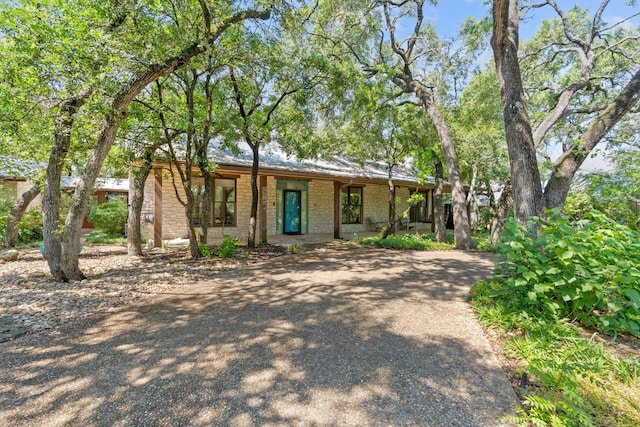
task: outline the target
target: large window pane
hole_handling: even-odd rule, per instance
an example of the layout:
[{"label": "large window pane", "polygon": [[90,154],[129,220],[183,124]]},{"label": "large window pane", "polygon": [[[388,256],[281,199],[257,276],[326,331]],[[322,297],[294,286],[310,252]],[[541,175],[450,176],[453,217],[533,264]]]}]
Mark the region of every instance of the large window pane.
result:
[{"label": "large window pane", "polygon": [[213,225],[236,225],[236,181],[233,179],[214,179],[213,216]]},{"label": "large window pane", "polygon": [[342,190],[342,224],[362,224],[362,187],[347,187]]},{"label": "large window pane", "polygon": [[423,198],[420,201],[414,202],[410,210],[410,222],[428,222],[429,218],[428,203],[428,193],[425,191],[416,192]]}]

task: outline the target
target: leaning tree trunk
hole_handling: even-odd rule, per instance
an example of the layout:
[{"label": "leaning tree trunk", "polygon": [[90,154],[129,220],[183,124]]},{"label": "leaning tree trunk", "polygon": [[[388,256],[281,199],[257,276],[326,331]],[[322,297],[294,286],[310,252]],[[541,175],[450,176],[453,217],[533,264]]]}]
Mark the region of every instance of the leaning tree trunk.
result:
[{"label": "leaning tree trunk", "polygon": [[256,244],[256,239],[257,217],[259,197],[258,186],[259,153],[259,142],[250,143],[248,140],[247,142],[252,149],[253,157],[251,176],[251,194],[252,196],[251,201],[250,216],[248,240],[248,247],[251,249],[255,248]]},{"label": "leaning tree trunk", "polygon": [[419,97],[424,108],[434,124],[443,148],[445,160],[449,171],[449,177],[451,184],[455,242],[457,249],[467,250],[475,248],[474,243],[472,239],[467,208],[465,192],[458,163],[458,159],[453,142],[450,131],[444,119],[437,108],[426,88],[420,87],[416,87],[415,92]]},{"label": "leaning tree trunk", "polygon": [[436,241],[440,243],[446,243],[447,240],[446,235],[446,226],[443,201],[443,187],[444,175],[442,162],[436,154],[434,157],[435,177],[435,186],[433,194],[434,212],[434,229]]},{"label": "leaning tree trunk", "polygon": [[[531,227],[535,227],[529,223],[529,219],[534,216],[541,216],[543,212],[543,195],[534,142],[523,89],[518,57],[518,45],[519,41],[518,30],[519,21],[517,4],[517,0],[494,0],[493,13],[493,35],[491,40],[500,88],[503,107],[503,113],[510,165],[510,174],[512,182],[515,213],[516,218],[521,224]],[[536,228],[530,228],[533,234],[537,233]]]},{"label": "leaning tree trunk", "polygon": [[56,119],[52,146],[47,167],[42,204],[43,220],[43,240],[44,254],[54,279],[58,281],[67,281],[69,278],[64,271],[62,257],[62,245],[61,232],[59,228],[61,180],[64,163],[71,141],[71,133],[76,114],[84,104],[90,96],[91,90],[87,88],[83,90],[76,96],[65,101],[61,106]]},{"label": "leaning tree trunk", "polygon": [[[252,18],[266,20],[271,16],[271,11],[246,10],[236,13],[225,20],[212,31],[210,25],[205,32],[206,40],[199,40],[193,43],[174,56],[160,63],[153,64],[132,76],[127,83],[116,95],[111,105],[111,110],[106,114],[92,154],[72,198],[71,207],[66,219],[62,245],[64,249],[61,259],[61,266],[55,263],[50,262],[50,268],[55,277],[65,280],[81,280],[86,278],[79,268],[79,247],[82,223],[88,204],[89,196],[104,160],[115,140],[120,123],[125,117],[128,106],[148,84],[189,64],[191,60],[201,54],[227,30],[235,24]],[[52,251],[61,252],[57,247],[50,236]],[[56,228],[51,228],[49,233],[53,235]],[[58,159],[64,159],[64,155]]]},{"label": "leaning tree trunk", "polygon": [[382,238],[385,238],[392,234],[395,234],[396,218],[396,205],[395,200],[396,192],[396,188],[392,179],[392,170],[389,166],[388,173],[388,223],[384,230]]},{"label": "leaning tree trunk", "polygon": [[501,235],[504,229],[504,225],[509,216],[509,209],[512,203],[512,191],[510,177],[507,181],[495,208],[492,219],[491,228],[491,244],[495,245],[499,243]]},{"label": "leaning tree trunk", "polygon": [[607,133],[617,124],[620,119],[637,105],[640,99],[640,71],[639,69],[627,85],[609,105],[597,116],[580,138],[580,144],[574,144],[571,149],[562,154],[554,164],[550,178],[544,190],[545,209],[555,208],[562,209],[575,174],[589,154]]},{"label": "leaning tree trunk", "polygon": [[210,165],[208,158],[208,143],[204,143],[200,148],[199,146],[200,152],[198,156],[198,164],[202,175],[204,179],[204,190],[202,196],[201,216],[200,225],[201,231],[200,242],[206,245],[208,242],[208,231],[211,220],[211,204],[212,187]]},{"label": "leaning tree trunk", "polygon": [[474,163],[472,167],[472,177],[469,190],[467,197],[467,204],[470,209],[470,226],[471,230],[476,231],[478,226],[478,219],[479,215],[476,191],[477,171],[477,165]]},{"label": "leaning tree trunk", "polygon": [[138,170],[131,169],[129,173],[129,208],[127,222],[127,246],[128,254],[132,256],[142,256],[141,219],[141,215],[144,199],[144,190],[145,184],[153,165],[153,153],[154,149],[146,148],[143,157],[143,162]]},{"label": "leaning tree trunk", "polygon": [[[190,254],[193,259],[202,258],[202,253],[200,250],[199,241],[197,237],[196,228],[194,222],[193,215],[187,214],[187,224],[189,235],[189,244]],[[187,196],[187,202],[186,211],[193,213],[194,209],[194,202],[192,194],[191,196]]]},{"label": "leaning tree trunk", "polygon": [[36,183],[19,197],[11,211],[7,219],[4,237],[1,246],[14,248],[18,238],[18,224],[30,203],[33,201],[40,192],[40,186]]}]

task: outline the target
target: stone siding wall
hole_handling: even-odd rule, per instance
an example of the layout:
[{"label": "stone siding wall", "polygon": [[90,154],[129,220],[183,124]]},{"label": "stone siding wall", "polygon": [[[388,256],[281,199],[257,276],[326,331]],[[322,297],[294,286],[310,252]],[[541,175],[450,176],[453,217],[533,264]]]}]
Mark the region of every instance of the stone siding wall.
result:
[{"label": "stone siding wall", "polygon": [[[4,181],[0,181],[0,199],[5,199],[14,202],[24,193],[30,189],[33,185],[31,181],[21,181],[8,180]],[[29,204],[28,210],[36,208],[40,208],[42,203],[42,195],[41,193]]]},{"label": "stone siding wall", "polygon": [[[333,216],[334,184],[333,180],[314,179],[308,182],[308,233],[333,233]],[[209,227],[209,237],[211,242],[219,242],[226,234],[246,242],[248,234],[251,200],[250,174],[242,174],[236,181],[236,226]],[[156,172],[163,174],[162,197],[162,217],[163,240],[187,237],[187,228],[184,207],[177,201],[169,172],[165,170]],[[367,217],[378,223],[386,221],[388,216],[388,189],[386,185],[368,184],[363,187],[363,224],[342,224],[341,229],[344,235],[369,231]],[[282,211],[276,205],[276,178],[268,175],[267,182],[266,210],[267,214],[267,235],[282,234],[277,229],[276,211]],[[154,177],[151,173],[145,185],[145,201],[143,207],[143,215],[153,213],[154,197]],[[409,188],[398,188],[396,197],[403,201],[398,208],[399,215],[407,205],[406,200],[409,196]],[[143,223],[143,237],[153,238],[153,223]],[[184,199],[184,191],[179,184],[178,192]],[[259,239],[259,228],[256,232]],[[258,217],[262,213],[258,210]]]},{"label": "stone siding wall", "polygon": [[[17,196],[20,196],[31,188],[33,184],[31,181],[17,181]],[[35,209],[33,208],[41,209],[42,201],[42,191],[36,197],[29,205],[28,210]]]},{"label": "stone siding wall", "polygon": [[308,214],[309,228],[309,233],[333,233],[333,222],[334,212],[333,207],[334,189],[334,185],[333,181],[327,180],[313,180],[309,182],[309,210]]},{"label": "stone siding wall", "polygon": [[15,201],[17,197],[17,181],[0,181],[0,199],[4,199],[8,200]]}]

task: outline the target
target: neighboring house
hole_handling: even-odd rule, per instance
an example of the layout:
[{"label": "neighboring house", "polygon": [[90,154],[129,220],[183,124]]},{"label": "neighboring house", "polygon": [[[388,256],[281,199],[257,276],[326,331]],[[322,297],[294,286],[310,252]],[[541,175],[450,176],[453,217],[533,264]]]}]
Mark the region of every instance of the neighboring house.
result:
[{"label": "neighboring house", "polygon": [[[12,156],[0,156],[0,199],[7,199],[14,202],[26,191],[32,186],[31,178],[40,170],[44,170],[47,164],[20,160]],[[127,204],[128,190],[128,179],[98,178],[95,184],[94,189],[89,202],[89,210],[93,207],[108,201],[117,200]],[[62,189],[69,192],[73,191],[79,179],[67,176],[63,176],[61,180]],[[41,207],[42,193],[36,197],[36,199],[29,205],[28,209]],[[93,228],[93,226],[86,217],[83,223],[83,228]]]},{"label": "neighboring house", "polygon": [[[46,164],[18,159],[17,157],[11,156],[0,156],[0,199],[5,199],[14,202],[32,186],[32,182],[28,179],[33,177],[38,171],[46,168]],[[28,210],[40,206],[42,197],[39,194],[30,204]]]},{"label": "neighboring house", "polygon": [[[96,206],[111,201],[118,201],[126,204],[128,197],[129,183],[128,179],[106,178],[98,178],[95,183],[93,191],[90,197],[87,212]],[[75,178],[64,176],[61,182],[63,189],[69,191],[74,190],[80,178]],[[85,215],[82,228],[89,229],[95,228],[92,224]]]},{"label": "neighboring house", "polygon": [[[385,165],[370,163],[363,166],[343,158],[328,160],[291,160],[278,151],[261,154],[258,180],[259,188],[259,201],[256,236],[258,240],[265,241],[270,236],[285,234],[331,233],[338,238],[360,232],[377,230],[388,220],[389,192]],[[209,235],[210,239],[219,239],[226,234],[247,241],[251,202],[251,154],[235,154],[217,149],[211,149],[211,160],[217,164],[216,172],[210,175],[213,191]],[[186,237],[187,225],[184,207],[177,198],[176,193],[185,201],[184,191],[174,165],[172,174],[168,163],[158,163],[147,179],[142,214],[144,238],[153,239],[157,246],[163,240]],[[433,213],[433,181],[420,184],[415,174],[408,168],[394,168],[393,181],[396,187],[396,200],[402,201],[397,209],[398,215],[408,207],[410,194],[420,192],[424,200],[411,207],[409,218],[401,223],[402,228],[430,232]],[[193,191],[200,198],[205,177],[199,176],[194,180]],[[195,211],[195,220],[199,222],[200,208]],[[445,191],[450,192],[450,186],[446,183]]]}]

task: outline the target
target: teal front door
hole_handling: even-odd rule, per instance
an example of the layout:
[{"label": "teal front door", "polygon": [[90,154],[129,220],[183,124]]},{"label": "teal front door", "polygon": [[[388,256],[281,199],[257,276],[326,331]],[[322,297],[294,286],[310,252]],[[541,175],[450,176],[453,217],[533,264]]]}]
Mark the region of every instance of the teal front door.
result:
[{"label": "teal front door", "polygon": [[283,234],[301,234],[301,191],[297,190],[284,190],[283,193],[284,204],[283,211]]}]

